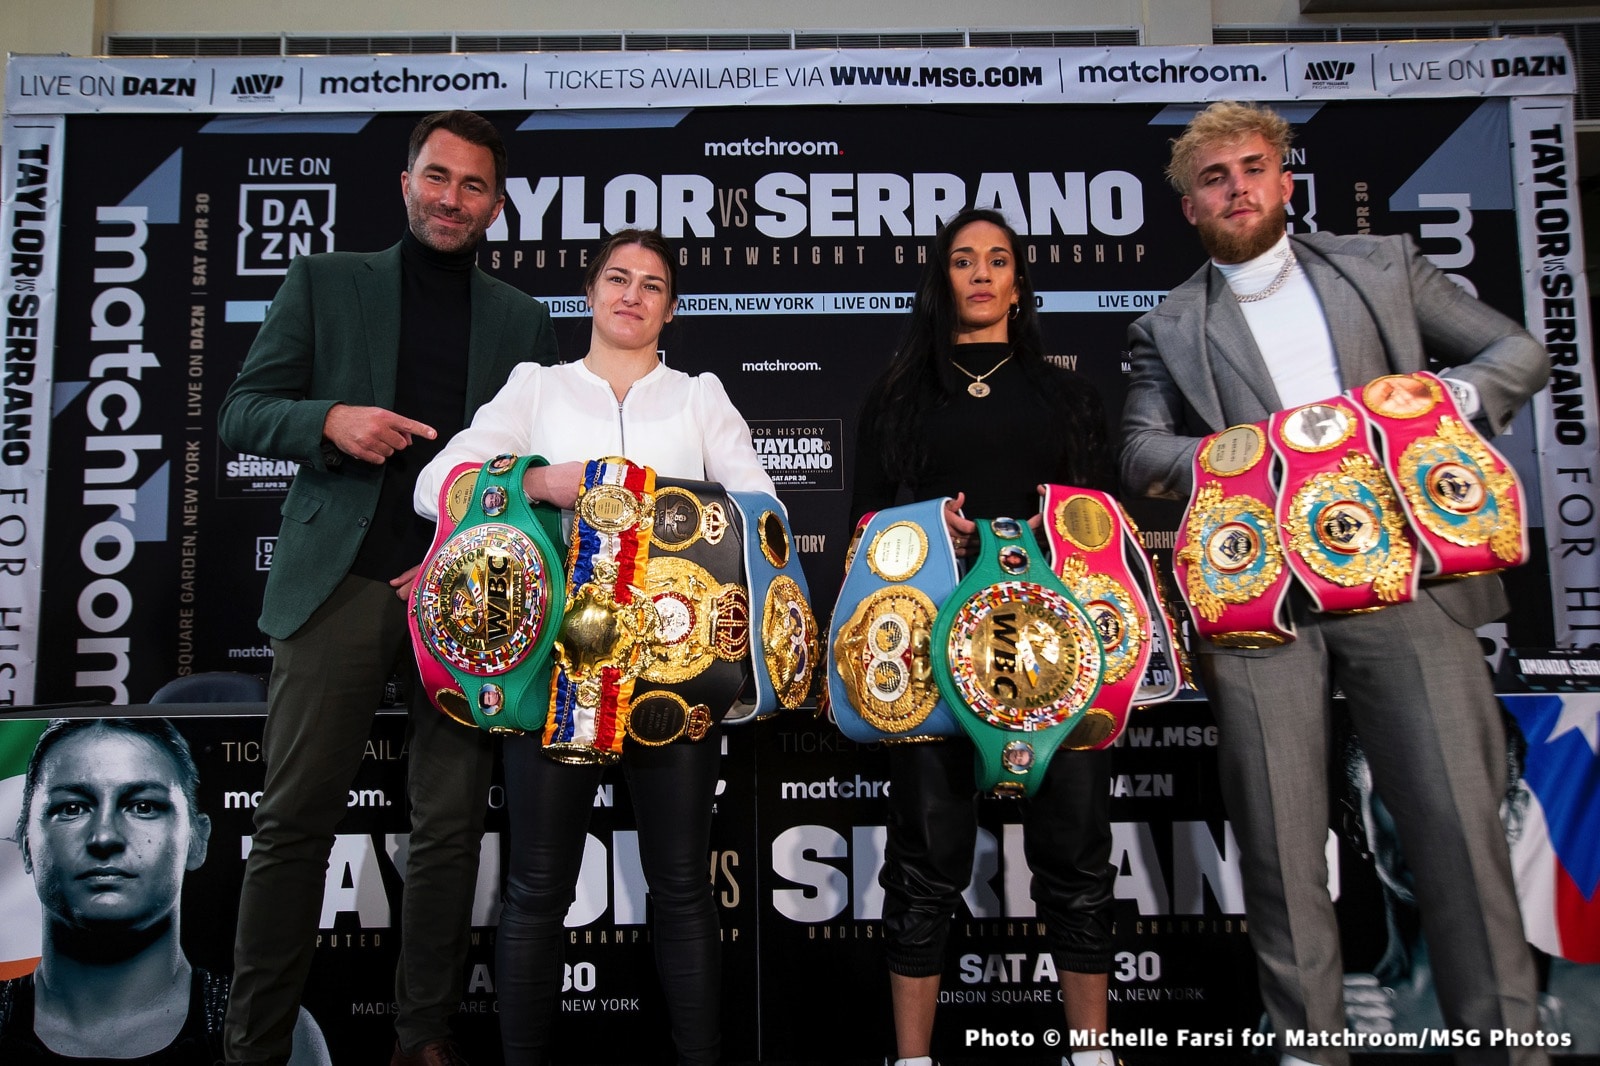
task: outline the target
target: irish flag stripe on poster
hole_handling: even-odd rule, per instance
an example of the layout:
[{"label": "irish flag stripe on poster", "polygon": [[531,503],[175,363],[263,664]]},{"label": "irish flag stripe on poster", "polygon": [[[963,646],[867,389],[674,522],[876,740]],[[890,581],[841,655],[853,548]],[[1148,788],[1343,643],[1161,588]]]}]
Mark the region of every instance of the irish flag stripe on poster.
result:
[{"label": "irish flag stripe on poster", "polygon": [[40,947],[39,905],[32,881],[23,866],[20,840],[16,828],[26,767],[38,738],[48,723],[42,720],[0,721],[0,837],[6,838],[0,845],[0,913],[8,916],[0,926],[0,980],[31,972],[37,964]]}]

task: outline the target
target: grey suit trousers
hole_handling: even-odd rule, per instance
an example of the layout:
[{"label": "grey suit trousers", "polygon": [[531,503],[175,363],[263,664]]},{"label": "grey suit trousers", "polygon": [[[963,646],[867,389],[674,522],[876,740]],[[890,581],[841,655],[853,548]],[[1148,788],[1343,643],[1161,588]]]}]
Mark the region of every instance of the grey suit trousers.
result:
[{"label": "grey suit trousers", "polygon": [[[236,966],[224,1030],[228,1063],[286,1063],[302,991],[313,962],[326,870],[336,827],[346,811],[348,790],[360,766],[385,682],[394,670],[411,659],[405,604],[387,583],[348,575],[329,598],[293,636],[272,641],[275,655],[263,747],[267,771],[240,903],[235,949]],[[398,1039],[407,1048],[450,1035],[449,1021],[463,998],[471,913],[494,749],[488,735],[451,721],[429,704],[418,683],[412,683],[407,734],[407,794],[411,818],[396,986]]]},{"label": "grey suit trousers", "polygon": [[[1409,864],[1446,1026],[1482,1031],[1485,1047],[1457,1051],[1460,1064],[1546,1063],[1545,1052],[1487,1047],[1489,1030],[1538,1031],[1536,979],[1519,912],[1499,805],[1505,791],[1505,741],[1500,713],[1474,633],[1447,617],[1430,595],[1373,613],[1341,616],[1314,613],[1304,592],[1290,595],[1298,640],[1259,652],[1203,648],[1200,666],[1220,729],[1220,768],[1225,800],[1242,851],[1247,912],[1263,998],[1281,1049],[1287,1030],[1343,1032],[1343,968],[1326,858],[1331,692],[1338,687],[1366,752],[1376,787],[1392,815]],[[1301,1048],[1290,1052],[1307,1061],[1343,1066],[1350,1060],[1344,1048]]]}]

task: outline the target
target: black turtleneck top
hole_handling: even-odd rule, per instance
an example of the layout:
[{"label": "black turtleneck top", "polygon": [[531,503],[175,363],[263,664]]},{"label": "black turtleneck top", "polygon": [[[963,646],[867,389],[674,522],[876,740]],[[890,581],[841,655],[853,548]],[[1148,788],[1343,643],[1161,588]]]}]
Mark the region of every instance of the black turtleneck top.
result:
[{"label": "black turtleneck top", "polygon": [[441,253],[420,242],[408,227],[401,243],[400,305],[402,310],[394,412],[431,426],[438,434],[432,441],[419,436],[387,461],[375,516],[350,572],[375,580],[387,581],[422,561],[432,540],[434,525],[415,514],[411,498],[418,473],[465,424],[467,363],[471,332],[471,284],[477,248],[457,253]]},{"label": "black turtleneck top", "polygon": [[[884,400],[880,389],[873,388],[860,419],[850,517],[895,505],[965,492],[964,514],[970,518],[1012,517],[1024,520],[1039,511],[1038,483],[1072,483],[1064,470],[1060,451],[1063,432],[1090,433],[1091,427],[1061,425],[1061,420],[1073,417],[1055,406],[1015,359],[998,366],[1012,349],[1004,342],[955,345],[953,360],[971,374],[982,375],[991,393],[979,399],[965,391],[973,378],[950,368],[940,367],[949,398],[926,412],[920,434],[923,457],[920,474],[913,484],[899,484],[883,469],[877,442]],[[1070,373],[1047,366],[1046,375]]]}]

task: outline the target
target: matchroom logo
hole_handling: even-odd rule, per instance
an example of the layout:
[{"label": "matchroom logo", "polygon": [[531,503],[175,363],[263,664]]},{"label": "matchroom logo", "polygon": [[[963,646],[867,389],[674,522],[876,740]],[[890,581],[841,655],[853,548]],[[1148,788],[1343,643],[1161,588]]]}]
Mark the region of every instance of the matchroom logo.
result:
[{"label": "matchroom logo", "polygon": [[237,273],[241,275],[281,275],[286,273],[290,262],[296,256],[334,250],[335,184],[246,184],[240,186],[240,234],[237,257]]}]

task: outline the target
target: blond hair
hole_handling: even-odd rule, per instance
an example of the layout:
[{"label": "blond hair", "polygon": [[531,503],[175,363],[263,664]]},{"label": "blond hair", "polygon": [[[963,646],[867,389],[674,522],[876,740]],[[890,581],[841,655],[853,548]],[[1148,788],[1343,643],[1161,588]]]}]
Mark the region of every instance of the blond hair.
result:
[{"label": "blond hair", "polygon": [[1214,145],[1233,143],[1255,134],[1261,135],[1281,160],[1286,156],[1292,134],[1290,124],[1270,108],[1261,105],[1231,101],[1219,101],[1198,112],[1187,124],[1182,135],[1171,141],[1171,158],[1164,175],[1181,195],[1189,195],[1193,188],[1195,158],[1203,149]]}]

